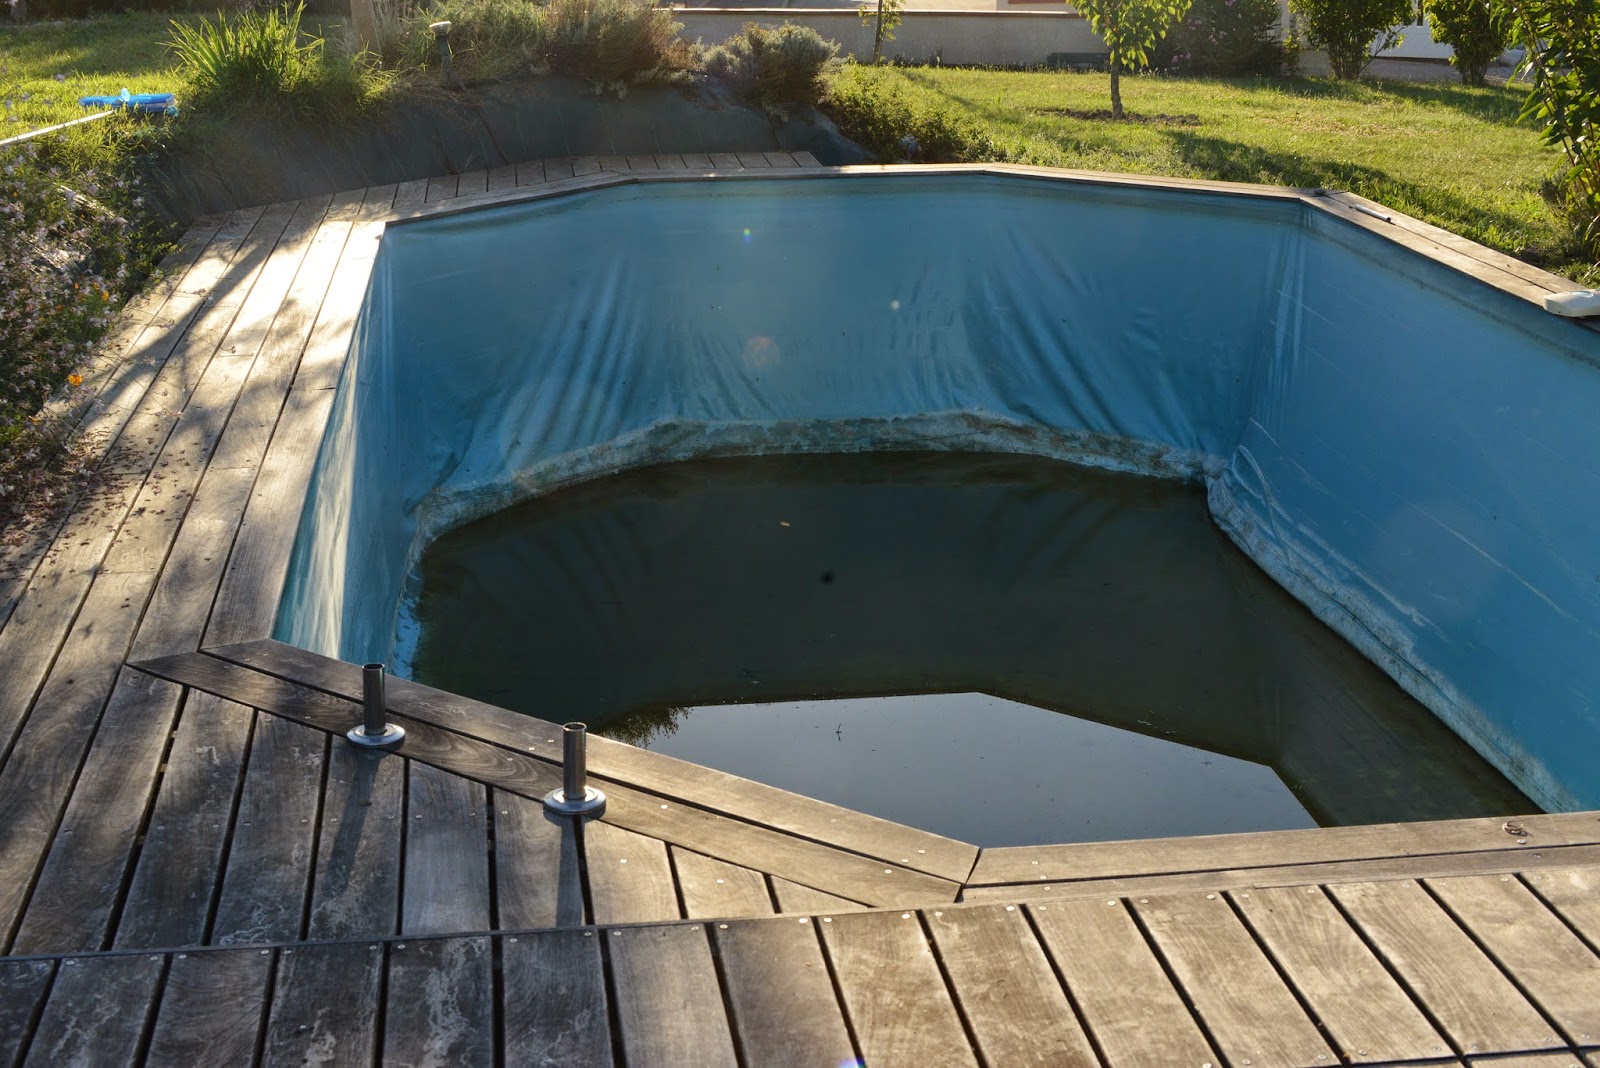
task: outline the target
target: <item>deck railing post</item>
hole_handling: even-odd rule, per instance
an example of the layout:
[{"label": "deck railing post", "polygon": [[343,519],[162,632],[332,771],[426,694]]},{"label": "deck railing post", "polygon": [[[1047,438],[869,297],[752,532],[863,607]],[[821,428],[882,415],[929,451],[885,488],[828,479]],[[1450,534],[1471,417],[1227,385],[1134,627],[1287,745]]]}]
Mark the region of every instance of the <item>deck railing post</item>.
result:
[{"label": "deck railing post", "polygon": [[544,804],[548,809],[564,815],[598,815],[605,809],[606,798],[603,792],[586,784],[586,725],[580,721],[563,725],[563,786],[545,795]]},{"label": "deck railing post", "polygon": [[387,721],[385,666],[380,663],[370,663],[363,666],[363,723],[347,731],[347,738],[355,745],[371,748],[386,748],[398,745],[405,737],[404,729]]}]

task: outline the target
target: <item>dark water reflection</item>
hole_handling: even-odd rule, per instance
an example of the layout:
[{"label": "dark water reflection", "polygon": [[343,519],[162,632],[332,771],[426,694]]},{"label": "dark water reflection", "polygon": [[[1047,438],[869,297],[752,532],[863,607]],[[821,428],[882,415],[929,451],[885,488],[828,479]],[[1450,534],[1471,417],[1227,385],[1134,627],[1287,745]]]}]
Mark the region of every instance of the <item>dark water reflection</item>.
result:
[{"label": "dark water reflection", "polygon": [[[417,679],[555,721],[584,719],[602,733],[986,845],[1377,822],[1532,811],[1532,803],[1430,714],[1260,572],[1209,523],[1201,490],[1024,457],[938,454],[707,460],[636,471],[546,496],[448,534],[424,558]],[[859,698],[943,694],[874,703]]]}]

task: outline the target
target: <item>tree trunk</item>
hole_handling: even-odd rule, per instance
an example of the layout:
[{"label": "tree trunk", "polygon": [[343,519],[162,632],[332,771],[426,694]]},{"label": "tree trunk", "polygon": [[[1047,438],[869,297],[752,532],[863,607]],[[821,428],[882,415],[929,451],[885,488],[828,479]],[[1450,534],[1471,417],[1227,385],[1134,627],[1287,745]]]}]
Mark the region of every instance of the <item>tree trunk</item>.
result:
[{"label": "tree trunk", "polygon": [[1120,92],[1120,65],[1116,56],[1112,56],[1109,67],[1111,86],[1112,112],[1114,119],[1119,120],[1124,119],[1124,110]]},{"label": "tree trunk", "polygon": [[875,27],[873,60],[876,65],[881,59],[881,51],[883,32],[883,6],[884,0],[877,0],[877,15]]}]

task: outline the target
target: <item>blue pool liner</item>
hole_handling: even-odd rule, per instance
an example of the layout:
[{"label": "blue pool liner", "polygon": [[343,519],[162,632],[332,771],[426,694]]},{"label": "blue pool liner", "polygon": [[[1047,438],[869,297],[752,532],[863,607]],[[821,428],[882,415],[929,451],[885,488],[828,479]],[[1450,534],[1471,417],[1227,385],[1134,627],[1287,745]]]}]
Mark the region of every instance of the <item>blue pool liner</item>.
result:
[{"label": "blue pool liner", "polygon": [[406,660],[417,561],[439,533],[556,486],[637,465],[713,454],[927,448],[1024,452],[1204,484],[1214,519],[1258,564],[1549,810],[1600,806],[1600,335],[1298,202],[973,175],[628,186],[391,227],[383,239],[302,522],[276,636],[351,661]]}]

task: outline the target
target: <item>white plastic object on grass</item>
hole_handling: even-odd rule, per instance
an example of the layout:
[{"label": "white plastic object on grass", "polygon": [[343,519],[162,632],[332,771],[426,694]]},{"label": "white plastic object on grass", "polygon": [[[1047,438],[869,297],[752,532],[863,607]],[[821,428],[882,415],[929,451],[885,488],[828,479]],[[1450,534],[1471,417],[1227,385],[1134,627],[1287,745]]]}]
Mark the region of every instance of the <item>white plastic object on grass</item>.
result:
[{"label": "white plastic object on grass", "polygon": [[1547,294],[1543,301],[1545,310],[1560,316],[1574,318],[1600,316],[1600,290],[1575,290],[1564,292]]}]

